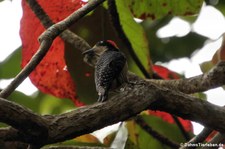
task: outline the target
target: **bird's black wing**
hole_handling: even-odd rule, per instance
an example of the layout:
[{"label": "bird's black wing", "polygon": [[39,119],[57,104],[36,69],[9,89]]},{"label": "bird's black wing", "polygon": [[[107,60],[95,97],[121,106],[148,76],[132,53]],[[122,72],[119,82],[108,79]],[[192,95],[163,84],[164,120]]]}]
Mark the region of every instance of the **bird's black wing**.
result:
[{"label": "bird's black wing", "polygon": [[126,63],[126,59],[123,53],[114,51],[108,51],[104,53],[103,54],[97,63],[96,68],[95,74],[97,76],[95,77],[96,89],[99,94],[103,95],[108,91],[111,86],[113,81],[119,76],[124,67]]}]

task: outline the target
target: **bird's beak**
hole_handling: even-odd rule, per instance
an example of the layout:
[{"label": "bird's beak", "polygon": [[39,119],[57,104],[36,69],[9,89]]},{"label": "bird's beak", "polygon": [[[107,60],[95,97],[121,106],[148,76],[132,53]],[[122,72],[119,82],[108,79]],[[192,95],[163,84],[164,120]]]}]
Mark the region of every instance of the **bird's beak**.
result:
[{"label": "bird's beak", "polygon": [[94,54],[94,49],[93,48],[88,50],[87,50],[82,53],[82,55],[90,54]]}]

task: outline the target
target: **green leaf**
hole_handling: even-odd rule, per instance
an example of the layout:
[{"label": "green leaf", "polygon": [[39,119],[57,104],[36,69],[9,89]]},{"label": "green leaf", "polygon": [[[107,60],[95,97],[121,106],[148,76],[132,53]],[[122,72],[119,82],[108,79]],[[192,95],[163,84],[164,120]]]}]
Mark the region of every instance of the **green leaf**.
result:
[{"label": "green leaf", "polygon": [[36,95],[32,95],[30,96],[26,95],[23,93],[18,91],[14,91],[9,97],[8,99],[11,101],[13,101],[23,106],[28,108],[37,113],[39,113],[40,101],[37,97],[36,99]]},{"label": "green leaf", "polygon": [[[87,134],[76,138],[62,142],[51,145],[47,145],[50,146],[56,146],[65,148],[69,147],[68,148],[76,146],[81,146],[79,147],[83,146],[84,148],[88,146],[89,147],[97,147],[101,148],[102,147],[107,147],[99,141],[98,138],[97,138],[91,134]],[[45,149],[50,148],[46,146],[44,147],[42,148]]]},{"label": "green leaf", "polygon": [[0,64],[0,78],[3,79],[7,79],[15,77],[19,72],[21,70],[20,66],[21,60],[21,47],[18,48],[10,55],[2,62]]},{"label": "green leaf", "polygon": [[134,144],[131,139],[128,139],[126,143],[125,149],[139,149],[138,145]]},{"label": "green leaf", "polygon": [[33,112],[41,114],[58,114],[63,113],[67,111],[71,110],[75,108],[74,104],[71,100],[67,99],[62,99],[46,94],[42,93],[38,91],[32,95],[29,96],[24,94],[24,93],[18,91],[14,91],[9,97],[8,99],[17,103],[32,110]]},{"label": "green leaf", "polygon": [[[125,34],[129,40],[134,50],[134,51],[140,60],[142,64],[146,69],[148,72],[150,68],[150,56],[148,43],[143,27],[135,21],[130,11],[126,2],[127,1],[116,0],[117,11],[118,11],[120,22],[121,25]],[[136,74],[138,71],[135,67],[131,67],[130,66],[131,70],[135,71]],[[140,75],[140,72],[139,73]]]},{"label": "green leaf", "polygon": [[[167,149],[171,148],[162,143],[153,137],[149,134],[133,121],[129,121],[127,124],[127,126],[129,134],[129,138],[128,145],[130,145],[134,146],[134,148],[144,149],[148,148]],[[175,142],[181,143],[182,142],[186,142],[177,125],[166,122],[160,118],[155,116],[149,115],[142,115],[146,123],[150,126],[156,131],[160,133],[162,135],[174,141]]]},{"label": "green leaf", "polygon": [[131,12],[133,13],[135,17],[143,19],[145,19],[149,18],[153,20],[161,18],[167,15],[184,16],[194,15],[194,14],[198,13],[203,3],[203,0],[147,0],[143,1],[131,0],[126,0],[126,2],[130,8]]},{"label": "green leaf", "polygon": [[58,114],[63,113],[67,111],[71,110],[75,108],[74,104],[71,100],[67,99],[62,99],[49,95],[41,93],[36,97],[39,101],[40,99],[39,112],[41,114]]},{"label": "green leaf", "polygon": [[212,62],[213,61],[207,61],[202,63],[201,62],[200,67],[202,72],[205,73],[209,71],[214,65]]}]

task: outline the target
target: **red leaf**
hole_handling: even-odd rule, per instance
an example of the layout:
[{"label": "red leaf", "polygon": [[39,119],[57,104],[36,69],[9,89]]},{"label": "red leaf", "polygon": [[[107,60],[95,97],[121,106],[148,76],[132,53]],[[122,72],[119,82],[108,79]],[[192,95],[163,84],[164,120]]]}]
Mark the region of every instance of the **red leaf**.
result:
[{"label": "red leaf", "polygon": [[179,79],[180,77],[178,74],[162,66],[157,65],[153,65],[153,68],[154,72],[155,72],[161,77],[166,80],[175,79]]},{"label": "red leaf", "polygon": [[[157,111],[152,111],[150,110],[148,111],[150,115],[153,115],[161,118],[165,121],[169,123],[175,123],[174,120],[171,115],[165,112]],[[179,117],[178,118],[179,120],[182,125],[187,132],[193,132],[193,128],[192,124],[189,120],[185,120]]]},{"label": "red leaf", "polygon": [[[77,106],[84,105],[78,101],[76,91],[76,87],[67,69],[64,57],[64,43],[61,38],[57,37],[54,41],[49,51],[42,61],[30,75],[30,79],[35,86],[41,91],[45,93],[51,94],[60,98],[68,98],[72,99]],[[22,51],[22,68],[25,67],[31,58],[36,52],[39,47],[38,38],[41,33],[45,30],[43,26],[35,15],[30,8],[26,2],[26,0],[22,0],[23,16],[21,20],[21,24],[20,33],[23,48]],[[55,23],[62,20],[74,11],[82,7],[85,3],[80,0],[67,1],[63,0],[56,0],[52,1],[48,0],[38,0],[38,2],[44,10]]]},{"label": "red leaf", "polygon": [[[174,79],[178,79],[180,78],[179,74],[176,73],[162,66],[156,65],[154,65],[153,68],[154,71],[161,77],[166,80]],[[175,123],[173,118],[172,118],[171,114],[165,112],[157,111],[153,111],[149,110],[149,114],[150,114],[160,117],[167,122],[171,123]],[[178,117],[179,120],[187,132],[193,132],[193,127],[191,121],[187,120],[185,120],[181,118]]]}]

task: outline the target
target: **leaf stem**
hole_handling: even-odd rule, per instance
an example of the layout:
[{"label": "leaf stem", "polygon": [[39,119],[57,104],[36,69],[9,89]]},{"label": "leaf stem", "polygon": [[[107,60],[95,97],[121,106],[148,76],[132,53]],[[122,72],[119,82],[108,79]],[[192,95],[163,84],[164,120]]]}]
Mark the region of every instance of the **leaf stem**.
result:
[{"label": "leaf stem", "polygon": [[143,129],[150,134],[156,139],[162,143],[170,147],[175,148],[179,148],[180,145],[177,143],[164,136],[155,130],[147,124],[141,116],[137,116],[136,118],[135,116],[135,122]]}]

